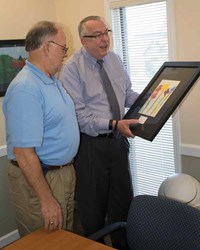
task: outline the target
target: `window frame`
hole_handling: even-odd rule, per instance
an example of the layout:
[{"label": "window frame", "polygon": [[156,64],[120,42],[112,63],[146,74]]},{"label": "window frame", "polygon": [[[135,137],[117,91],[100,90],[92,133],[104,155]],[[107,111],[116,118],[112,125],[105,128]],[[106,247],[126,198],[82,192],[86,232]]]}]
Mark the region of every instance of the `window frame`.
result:
[{"label": "window frame", "polygon": [[[175,4],[173,0],[166,0],[167,14],[167,19],[168,39],[169,61],[176,61],[177,59],[176,37],[176,33],[175,12]],[[179,108],[177,108],[177,109],[172,115],[173,137],[174,152],[175,172],[177,173],[181,173],[182,171],[181,157],[180,150],[180,115]],[[145,4],[164,1],[165,0],[104,0],[104,5],[105,17],[108,22],[108,23],[112,28],[112,24],[111,11],[112,9],[117,7],[132,6],[138,4]]]}]

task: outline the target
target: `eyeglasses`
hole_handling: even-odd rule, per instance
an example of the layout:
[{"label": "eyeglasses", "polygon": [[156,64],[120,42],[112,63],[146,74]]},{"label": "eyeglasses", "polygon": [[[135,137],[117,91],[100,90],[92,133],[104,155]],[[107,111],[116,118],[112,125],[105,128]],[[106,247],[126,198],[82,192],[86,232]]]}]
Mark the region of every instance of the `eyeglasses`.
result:
[{"label": "eyeglasses", "polygon": [[53,41],[49,41],[47,42],[55,44],[63,49],[64,53],[65,54],[66,54],[69,48],[68,48],[65,46],[59,44]]},{"label": "eyeglasses", "polygon": [[100,33],[96,35],[86,35],[82,37],[85,38],[93,38],[97,40],[101,40],[103,37],[104,36],[108,37],[111,32],[112,34],[112,30],[108,30],[102,33]]}]

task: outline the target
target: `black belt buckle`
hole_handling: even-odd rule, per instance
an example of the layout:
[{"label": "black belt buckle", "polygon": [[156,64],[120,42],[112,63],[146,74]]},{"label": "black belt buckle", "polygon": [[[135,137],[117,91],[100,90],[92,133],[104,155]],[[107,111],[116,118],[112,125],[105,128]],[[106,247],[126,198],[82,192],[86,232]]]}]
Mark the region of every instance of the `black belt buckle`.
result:
[{"label": "black belt buckle", "polygon": [[107,138],[114,138],[114,134],[112,133],[108,133],[106,137]]}]

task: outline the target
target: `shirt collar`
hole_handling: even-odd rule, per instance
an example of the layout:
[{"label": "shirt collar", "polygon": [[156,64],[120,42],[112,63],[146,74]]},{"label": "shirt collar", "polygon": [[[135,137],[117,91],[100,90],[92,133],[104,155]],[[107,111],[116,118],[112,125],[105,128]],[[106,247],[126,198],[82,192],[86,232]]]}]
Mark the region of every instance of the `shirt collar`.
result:
[{"label": "shirt collar", "polygon": [[[81,50],[83,54],[88,60],[88,62],[89,60],[92,65],[94,69],[96,67],[97,59],[90,55],[84,47],[82,47]],[[103,62],[105,60],[106,56],[102,58]]]},{"label": "shirt collar", "polygon": [[56,79],[56,77],[54,76],[48,77],[45,73],[38,69],[35,65],[31,63],[27,60],[26,61],[26,65],[29,69],[32,72],[40,78],[44,83],[45,84],[47,85],[55,83]]}]

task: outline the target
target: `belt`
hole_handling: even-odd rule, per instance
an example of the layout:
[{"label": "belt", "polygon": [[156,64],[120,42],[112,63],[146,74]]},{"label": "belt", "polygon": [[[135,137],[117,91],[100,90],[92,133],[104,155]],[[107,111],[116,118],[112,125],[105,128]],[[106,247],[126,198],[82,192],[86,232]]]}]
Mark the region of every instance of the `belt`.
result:
[{"label": "belt", "polygon": [[113,138],[116,136],[112,133],[107,133],[105,134],[100,134],[96,137],[105,138]]},{"label": "belt", "polygon": [[[60,169],[62,168],[70,165],[74,163],[73,162],[72,160],[71,162],[63,165],[59,165],[55,166],[51,165],[52,166],[48,165],[47,169],[49,170],[53,170]],[[11,163],[15,166],[19,168],[18,162],[14,160],[10,160]]]}]

